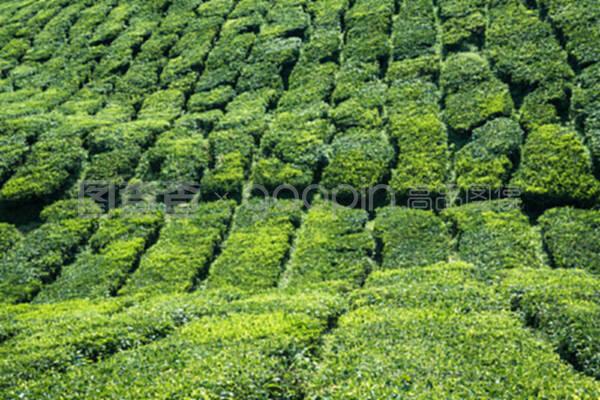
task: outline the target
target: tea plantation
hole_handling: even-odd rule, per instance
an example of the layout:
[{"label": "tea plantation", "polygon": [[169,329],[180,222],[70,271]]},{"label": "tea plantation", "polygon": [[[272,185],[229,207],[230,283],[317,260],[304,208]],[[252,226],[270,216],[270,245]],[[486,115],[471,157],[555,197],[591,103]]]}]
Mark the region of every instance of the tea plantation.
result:
[{"label": "tea plantation", "polygon": [[235,399],[343,400],[421,399],[600,399],[600,3],[596,0],[4,0],[0,2],[0,400]]}]

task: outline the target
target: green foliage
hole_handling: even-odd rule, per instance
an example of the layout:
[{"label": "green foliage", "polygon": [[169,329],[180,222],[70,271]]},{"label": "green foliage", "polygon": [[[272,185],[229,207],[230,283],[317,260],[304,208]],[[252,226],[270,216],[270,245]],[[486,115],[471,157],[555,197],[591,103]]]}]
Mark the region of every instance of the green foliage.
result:
[{"label": "green foliage", "polygon": [[19,386],[28,387],[49,373],[61,373],[73,366],[81,366],[109,356],[117,352],[142,345],[165,336],[174,329],[174,324],[164,315],[154,314],[149,311],[132,313],[127,311],[122,303],[115,302],[96,304],[85,301],[73,301],[58,304],[29,306],[20,309],[9,323],[9,329],[14,331],[14,335],[0,346],[0,392],[4,398],[10,398],[15,394],[10,392]]},{"label": "green foliage", "polygon": [[145,98],[139,116],[140,119],[156,119],[173,120],[179,116],[185,100],[183,93],[177,90],[162,90],[164,91],[159,91]]},{"label": "green foliage", "polygon": [[387,173],[394,153],[385,133],[380,131],[355,128],[343,133],[339,133],[333,140],[328,158],[328,164],[324,170],[321,184],[328,189],[334,189],[340,196],[353,195],[354,192],[343,185],[349,185],[359,193],[373,187],[380,182]]},{"label": "green foliage", "polygon": [[407,196],[412,189],[426,189],[432,195],[442,193],[445,189],[445,185],[448,173],[449,163],[448,139],[445,127],[441,120],[438,103],[439,95],[435,85],[419,80],[405,82],[397,81],[390,89],[388,93],[389,113],[389,127],[390,135],[398,150],[397,166],[392,172],[390,185],[394,191],[402,196]]},{"label": "green foliage", "polygon": [[457,152],[455,164],[458,188],[466,192],[472,187],[483,187],[498,191],[506,185],[517,160],[524,134],[518,123],[508,118],[498,118],[487,123],[483,126],[474,130],[471,141]]},{"label": "green foliage", "polygon": [[218,245],[222,239],[228,226],[232,215],[234,203],[227,201],[218,201],[211,203],[201,204],[191,217],[180,218],[176,217],[168,221],[161,231],[159,240],[142,258],[139,267],[132,275],[120,293],[125,295],[141,293],[148,294],[183,292],[191,289],[196,278],[205,276],[210,262],[214,256]]},{"label": "green foliage", "polygon": [[540,234],[530,226],[528,219],[520,210],[520,202],[512,199],[506,199],[484,202],[477,202],[444,210],[442,215],[453,224],[458,236],[458,251],[461,258],[466,261],[475,264],[484,274],[493,273],[498,270],[514,268],[518,269],[524,266],[537,267],[542,266],[542,242]]},{"label": "green foliage", "polygon": [[[552,85],[563,80],[567,80],[573,77],[573,73],[567,61],[567,55],[553,34],[551,25],[539,19],[536,11],[527,9],[522,2],[514,0],[501,2],[491,7],[489,15],[489,26],[486,32],[486,52],[492,61],[495,69],[500,75],[508,77],[514,84],[531,85]],[[520,32],[516,36],[515,32]]]},{"label": "green foliage", "polygon": [[423,266],[447,260],[450,252],[450,236],[446,224],[437,216],[430,211],[396,207],[385,207],[377,210],[374,228],[374,236],[382,243],[382,269],[392,269]]},{"label": "green foliage", "polygon": [[154,145],[143,156],[138,169],[138,174],[144,181],[154,181],[188,183],[193,183],[197,182],[202,172],[208,167],[210,160],[209,143],[199,131],[179,127],[161,134]]},{"label": "green foliage", "polygon": [[393,49],[393,56],[395,60],[400,60],[419,56],[428,55],[435,52],[435,45],[437,41],[437,31],[435,23],[435,16],[433,4],[432,0],[420,0],[416,1],[405,1],[401,2],[400,11],[394,18],[392,39]]},{"label": "green foliage", "polygon": [[572,109],[576,115],[586,117],[594,114],[600,103],[600,63],[585,68],[577,77],[573,89]]},{"label": "green foliage", "polygon": [[368,0],[357,0],[345,15],[346,30],[345,35],[346,39],[344,44],[343,55],[344,60],[365,62],[384,59],[387,58],[390,52],[389,43],[389,33],[392,23],[392,17],[394,10],[394,2],[389,0],[382,1]]},{"label": "green foliage", "polygon": [[588,204],[597,199],[600,193],[600,183],[593,177],[591,159],[588,151],[577,134],[573,130],[556,125],[547,125],[536,128],[529,136],[522,150],[522,160],[520,166],[512,180],[512,185],[520,188],[526,197],[548,204],[558,204],[568,202],[575,202],[579,204]]},{"label": "green foliage", "polygon": [[41,289],[44,284],[53,281],[63,266],[73,259],[80,246],[84,244],[92,234],[96,224],[96,219],[94,215],[100,212],[97,207],[89,206],[95,212],[90,215],[79,217],[70,213],[59,212],[60,209],[69,208],[76,209],[76,202],[70,201],[62,205],[59,201],[41,214],[49,221],[26,235],[22,240],[15,244],[13,248],[4,258],[0,259],[0,302],[7,303],[23,302],[31,300]]},{"label": "green foliage", "polygon": [[112,212],[105,218],[101,219],[98,229],[89,240],[89,248],[79,254],[73,263],[64,267],[56,281],[45,287],[34,300],[41,303],[61,301],[80,298],[97,298],[108,297],[116,294],[118,290],[124,283],[129,273],[136,268],[139,259],[144,251],[152,242],[158,233],[163,221],[162,213],[134,214],[128,215],[126,211],[120,209]]},{"label": "green foliage", "polygon": [[196,93],[189,100],[187,108],[194,112],[200,112],[215,109],[222,108],[235,97],[235,90],[230,86],[224,85],[216,88],[208,92]]},{"label": "green foliage", "polygon": [[294,225],[299,223],[301,205],[300,201],[278,200],[257,200],[246,201],[236,213],[233,228],[223,246],[222,252],[212,265],[207,282],[209,288],[233,286],[245,290],[261,290],[276,286],[282,271],[283,262],[289,251],[294,231]]},{"label": "green foliage", "polygon": [[492,398],[536,398],[542,393],[550,398],[598,397],[600,389],[596,381],[579,375],[563,363],[548,344],[541,342],[509,312],[473,312],[464,314],[429,308],[408,308],[404,309],[365,307],[342,316],[334,333],[326,338],[321,361],[315,370],[311,369],[311,379],[307,386],[307,399],[327,398],[332,399],[380,399],[397,397],[400,393],[409,398],[452,398],[469,399]]},{"label": "green foliage", "polygon": [[600,28],[597,23],[600,13],[594,2],[589,0],[580,1],[564,0],[540,0],[538,2],[547,12],[554,25],[558,27],[564,36],[566,44],[566,49],[575,59],[581,65],[585,65],[600,62]]},{"label": "green foliage", "polygon": [[530,326],[539,329],[547,335],[562,358],[569,361],[579,370],[597,379],[600,377],[600,323],[600,303],[598,299],[598,290],[600,283],[597,279],[584,271],[559,269],[553,270],[548,269],[532,270],[510,271],[503,282],[504,291],[511,299],[514,308]]},{"label": "green foliage", "polygon": [[557,208],[546,211],[539,221],[542,231],[546,247],[555,266],[561,268],[579,268],[588,270],[594,273],[600,273],[600,211],[570,208]]},{"label": "green foliage", "polygon": [[[123,352],[96,365],[73,369],[61,379],[53,377],[40,381],[35,386],[19,388],[15,393],[22,393],[27,397],[35,397],[43,393],[54,397],[77,398],[95,396],[128,399],[145,398],[156,396],[170,397],[183,395],[195,398],[217,398],[225,396],[233,398],[298,398],[302,392],[299,368],[308,363],[307,357],[325,327],[325,322],[302,313],[287,314],[281,310],[268,313],[218,315],[202,318],[183,327],[176,335],[130,352]],[[141,371],[139,365],[145,365]],[[120,370],[118,374],[111,373]]]},{"label": "green foliage", "polygon": [[333,133],[333,129],[326,119],[315,118],[311,110],[299,110],[295,112],[281,112],[276,115],[262,139],[260,149],[262,157],[258,161],[254,167],[253,174],[254,183],[263,185],[268,189],[273,189],[282,184],[293,185],[298,191],[313,182],[313,172],[325,158],[325,147]]},{"label": "green foliage", "polygon": [[458,131],[467,131],[481,124],[494,117],[511,115],[513,108],[513,103],[508,86],[504,84],[494,76],[486,60],[476,53],[457,53],[449,56],[443,64],[440,79],[442,88],[445,92],[445,116],[448,123],[452,128]]},{"label": "green foliage", "polygon": [[374,271],[367,280],[363,289],[351,294],[351,308],[356,309],[369,306],[386,307],[405,307],[410,308],[423,307],[439,309],[463,313],[469,313],[475,311],[497,310],[504,308],[506,302],[497,292],[495,287],[484,281],[478,279],[478,272],[476,267],[467,263],[455,261],[448,263],[443,262],[417,268],[405,268],[382,271]]},{"label": "green foliage", "polygon": [[442,0],[438,2],[439,8],[439,14],[442,21],[442,42],[445,46],[456,47],[466,47],[466,45],[476,45],[483,34],[486,26],[486,5],[484,0]]},{"label": "green foliage", "polygon": [[293,252],[281,282],[282,287],[299,287],[316,283],[335,280],[346,281],[356,285],[364,281],[368,272],[372,269],[372,263],[369,257],[374,251],[374,242],[370,235],[365,229],[365,225],[368,219],[367,213],[362,210],[356,210],[324,203],[320,203],[311,207],[298,233]]},{"label": "green foliage", "polygon": [[23,165],[17,169],[16,173],[6,182],[0,191],[0,197],[6,200],[16,201],[38,199],[55,194],[65,187],[69,180],[79,169],[84,153],[82,147],[82,139],[76,134],[57,131],[48,132],[41,135],[38,142],[31,147],[31,152],[27,157]]},{"label": "green foliage", "polygon": [[13,247],[22,240],[23,236],[18,229],[14,226],[10,224],[6,223],[0,223],[0,254],[3,256]]}]

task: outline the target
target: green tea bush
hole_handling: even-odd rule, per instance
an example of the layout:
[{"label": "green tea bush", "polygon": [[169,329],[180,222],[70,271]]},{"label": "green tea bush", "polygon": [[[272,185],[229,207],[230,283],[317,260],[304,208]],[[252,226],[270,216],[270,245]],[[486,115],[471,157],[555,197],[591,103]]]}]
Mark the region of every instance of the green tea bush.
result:
[{"label": "green tea bush", "polygon": [[10,224],[6,223],[0,223],[0,257],[6,257],[7,252],[19,242],[22,240],[23,236],[18,229],[14,226]]},{"label": "green tea bush", "polygon": [[239,75],[256,39],[256,35],[252,33],[242,33],[242,34],[227,36],[217,42],[214,49],[209,54],[206,64],[206,68],[196,85],[196,92],[211,90],[218,90],[219,86],[227,84],[231,85],[235,84]]},{"label": "green tea bush", "polygon": [[[281,311],[262,314],[237,314],[205,317],[183,327],[177,334],[134,351],[122,352],[96,365],[87,366],[71,370],[60,379],[55,375],[39,381],[37,385],[24,386],[13,389],[12,393],[25,397],[36,397],[43,393],[64,398],[74,398],[95,396],[131,399],[158,396],[171,397],[180,395],[194,397],[216,398],[226,396],[233,398],[298,398],[302,392],[301,372],[300,367],[308,363],[307,358],[325,327],[325,322],[302,313],[287,314]],[[141,371],[139,365],[145,365]]]},{"label": "green tea bush", "polygon": [[480,37],[485,33],[487,15],[486,4],[485,0],[469,0],[465,1],[457,0],[442,0],[438,2],[439,10],[439,15],[442,22],[442,41],[443,45],[451,47],[466,47],[469,45],[478,45]]},{"label": "green tea bush", "polygon": [[346,37],[342,55],[345,61],[358,61],[365,62],[386,59],[389,55],[390,51],[389,40],[389,34],[392,23],[392,16],[394,12],[394,2],[387,0],[383,1],[365,0],[358,0],[353,5],[346,13],[344,19],[347,28],[345,33]]},{"label": "green tea bush", "polygon": [[542,331],[547,335],[562,358],[571,363],[577,369],[597,379],[600,375],[600,323],[599,280],[581,270],[548,269],[528,270],[514,271],[508,273],[503,282],[503,290],[511,300],[514,308],[522,317],[527,324]]},{"label": "green tea bush", "polygon": [[160,135],[155,143],[143,156],[138,169],[138,175],[145,181],[152,181],[156,180],[166,182],[193,183],[197,182],[203,171],[208,168],[210,160],[209,142],[201,132],[184,128],[176,128]]},{"label": "green tea bush", "polygon": [[448,139],[445,127],[441,119],[438,103],[439,94],[435,85],[421,80],[413,81],[397,81],[393,84],[388,93],[389,132],[398,149],[397,167],[392,171],[390,185],[394,191],[402,196],[407,196],[411,190],[419,188],[427,190],[432,195],[444,192],[449,168],[449,158]]},{"label": "green tea bush", "polygon": [[47,286],[40,292],[35,301],[40,303],[61,301],[80,298],[101,298],[115,295],[125,281],[127,277],[137,266],[139,259],[147,247],[152,243],[162,224],[163,218],[162,213],[134,214],[128,215],[126,211],[120,209],[112,212],[105,218],[101,219],[98,229],[89,240],[89,248],[78,255],[74,262],[62,269],[61,274],[53,283]]},{"label": "green tea bush", "polygon": [[54,130],[42,134],[39,139],[31,148],[31,152],[26,158],[23,165],[18,168],[15,173],[4,185],[0,191],[0,197],[5,200],[16,201],[38,199],[56,194],[61,191],[80,167],[84,154],[82,147],[82,140],[77,134],[58,130]]},{"label": "green tea bush", "polygon": [[[513,0],[497,3],[490,7],[489,18],[489,26],[486,32],[486,53],[493,63],[494,68],[500,75],[509,79],[512,84],[535,88],[536,86],[549,87],[554,91],[563,92],[564,82],[572,78],[574,74],[567,61],[567,54],[562,48],[553,33],[551,25],[539,18],[536,11],[530,10],[520,1]],[[513,33],[519,31],[519,36]]]},{"label": "green tea bush", "polygon": [[[286,111],[296,109],[300,109],[303,113],[307,107],[318,107],[326,100],[333,90],[336,70],[337,72],[337,67],[334,63],[328,62],[321,64],[311,61],[300,62],[296,65],[291,74],[289,80],[289,89],[282,96],[278,103],[277,111]],[[301,54],[301,58],[305,56],[307,52],[303,51]]]},{"label": "green tea bush", "polygon": [[418,268],[406,268],[383,271],[374,271],[368,278],[363,289],[351,294],[351,308],[356,309],[369,306],[384,307],[401,307],[412,308],[423,307],[448,310],[465,314],[476,311],[497,310],[505,308],[507,301],[497,293],[496,287],[478,278],[478,272],[476,266],[463,262],[455,261],[450,263],[442,262]]},{"label": "green tea bush", "polygon": [[374,242],[369,232],[365,230],[365,225],[368,219],[367,213],[362,210],[356,210],[324,203],[320,203],[312,206],[299,230],[291,257],[282,278],[281,287],[299,287],[316,283],[337,280],[343,280],[356,285],[363,282],[367,274],[372,268],[372,263],[369,257],[374,251]]},{"label": "green tea bush", "polygon": [[468,399],[491,398],[520,398],[537,397],[542,393],[550,398],[597,397],[600,393],[600,387],[595,380],[579,375],[563,363],[548,344],[540,341],[528,330],[522,327],[520,321],[509,312],[472,312],[464,314],[429,308],[410,308],[402,309],[374,307],[365,307],[341,316],[337,330],[325,340],[321,363],[315,369],[311,368],[311,376],[306,388],[306,399],[380,399],[397,397],[400,393],[409,398],[455,398]]},{"label": "green tea bush", "polygon": [[237,86],[240,91],[253,91],[267,88],[275,90],[279,93],[284,90],[285,83],[283,79],[283,74],[284,68],[294,65],[298,59],[302,41],[299,37],[279,38],[259,37],[257,40],[247,61],[242,69],[239,81]]},{"label": "green tea bush", "polygon": [[294,36],[303,38],[305,32],[308,27],[310,20],[310,15],[304,11],[304,2],[300,1],[294,4],[296,2],[281,1],[275,0],[273,5],[269,10],[266,16],[265,23],[261,28],[260,36],[265,38],[288,37]]},{"label": "green tea bush", "polygon": [[474,264],[481,269],[484,274],[504,269],[517,268],[524,266],[539,267],[543,264],[541,235],[535,229],[530,226],[528,219],[520,210],[520,202],[512,199],[483,202],[475,202],[464,206],[449,208],[443,211],[442,215],[450,222],[454,224],[454,228],[458,234],[458,253],[463,260]]},{"label": "green tea bush", "polygon": [[171,121],[179,116],[184,105],[185,98],[183,92],[176,90],[164,90],[156,92],[145,98],[139,114],[139,119],[161,119]]},{"label": "green tea bush", "polygon": [[476,53],[457,53],[449,56],[442,66],[440,81],[441,86],[445,93],[445,115],[447,123],[456,131],[468,131],[494,117],[503,116],[509,116],[513,110],[513,103],[508,86],[494,76],[486,60]]},{"label": "green tea bush", "polygon": [[161,231],[158,242],[142,257],[139,268],[133,273],[120,293],[126,295],[139,293],[150,294],[178,292],[183,292],[192,288],[196,278],[201,278],[206,275],[209,264],[212,260],[229,224],[232,215],[234,203],[229,201],[219,201],[211,203],[201,204],[198,209],[192,216],[184,218],[174,218],[168,221]]},{"label": "green tea bush", "polygon": [[291,111],[276,114],[268,129],[262,138],[260,148],[261,157],[254,166],[253,173],[253,179],[254,183],[260,184],[271,190],[282,184],[292,185],[299,190],[313,182],[313,173],[325,157],[325,148],[334,133],[334,129],[326,119],[314,118],[312,111],[300,110],[295,112]]},{"label": "green tea bush", "polygon": [[[63,203],[58,202],[45,209],[42,215],[48,217],[48,222],[28,234],[20,241],[0,261],[0,302],[5,303],[25,302],[30,300],[42,289],[43,285],[54,280],[63,266],[72,260],[80,247],[89,239],[95,229],[97,220],[94,216],[100,213],[100,209],[94,205],[90,204],[84,206],[90,213],[85,216],[79,217],[70,213],[57,212],[64,207]],[[78,210],[79,205],[77,201],[65,201],[64,206],[71,210]]]},{"label": "green tea bush", "polygon": [[600,105],[600,97],[599,93],[600,89],[600,63],[585,68],[575,80],[571,105],[572,111],[579,125],[583,126],[588,146],[596,162],[600,161],[600,114],[597,110]]},{"label": "green tea bush", "polygon": [[10,323],[9,329],[13,329],[16,333],[0,346],[0,392],[4,398],[11,398],[11,391],[20,385],[27,388],[45,376],[62,373],[75,366],[82,366],[102,359],[120,351],[143,345],[165,336],[174,330],[174,324],[167,315],[136,311],[132,314],[126,310],[123,303],[109,302],[94,304],[87,301],[72,301],[58,304],[29,306],[17,314]]},{"label": "green tea bush", "polygon": [[450,236],[447,225],[440,218],[430,211],[421,210],[398,207],[387,207],[378,209],[374,227],[374,235],[381,243],[382,269],[392,269],[423,266],[447,260],[451,249]]},{"label": "green tea bush", "polygon": [[392,33],[392,52],[394,60],[402,60],[435,53],[435,46],[437,42],[437,30],[435,22],[435,13],[432,0],[419,0],[417,1],[403,1],[400,5],[400,10],[398,15],[394,15]]},{"label": "green tea bush", "polygon": [[546,211],[539,220],[546,247],[550,254],[553,264],[560,268],[576,268],[585,269],[595,273],[600,273],[600,212],[593,210],[584,210],[567,207],[565,208],[557,208]]},{"label": "green tea bush", "polygon": [[222,108],[235,97],[235,90],[230,86],[224,85],[216,88],[208,92],[195,93],[189,100],[188,105],[188,109],[194,112],[200,112]]},{"label": "green tea bush", "polygon": [[257,290],[266,289],[276,286],[283,268],[283,263],[289,251],[295,228],[299,221],[301,203],[297,201],[285,200],[261,200],[257,199],[243,203],[236,213],[232,230],[222,247],[222,252],[211,267],[207,281],[208,288],[218,288],[231,286],[246,290]]},{"label": "green tea bush", "polygon": [[497,118],[474,130],[471,141],[459,150],[456,155],[455,164],[458,188],[466,192],[472,187],[485,187],[495,191],[503,188],[507,183],[518,159],[520,147],[523,140],[524,133],[518,123],[511,119],[505,118]]},{"label": "green tea bush", "polygon": [[522,158],[521,163],[511,182],[515,186],[521,189],[527,198],[547,204],[575,203],[580,204],[588,204],[596,200],[600,193],[600,183],[596,181],[592,173],[592,164],[589,152],[575,131],[556,125],[545,125],[535,129],[528,137],[522,149]]},{"label": "green tea bush", "polygon": [[341,185],[349,185],[359,193],[373,187],[382,180],[387,173],[394,154],[393,148],[384,132],[359,128],[355,128],[343,133],[339,133],[333,140],[328,158],[328,164],[324,169],[321,183],[328,189],[333,189],[341,196],[353,195],[353,191]]},{"label": "green tea bush", "polygon": [[596,23],[600,17],[600,11],[594,5],[593,1],[586,0],[582,1],[562,0],[538,0],[539,6],[544,8],[552,22],[560,31],[565,37],[565,47],[569,54],[573,55],[579,65],[586,65],[600,62],[600,29]]}]

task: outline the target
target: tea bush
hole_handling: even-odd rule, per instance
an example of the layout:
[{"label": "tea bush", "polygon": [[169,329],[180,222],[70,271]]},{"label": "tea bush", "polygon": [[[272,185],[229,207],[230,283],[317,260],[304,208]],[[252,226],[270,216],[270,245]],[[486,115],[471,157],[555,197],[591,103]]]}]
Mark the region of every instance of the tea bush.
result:
[{"label": "tea bush", "polygon": [[600,273],[600,252],[598,236],[600,232],[600,212],[592,210],[584,210],[567,207],[565,208],[557,208],[546,211],[539,220],[545,243],[554,265],[560,268],[575,268],[586,269],[593,273]]}]

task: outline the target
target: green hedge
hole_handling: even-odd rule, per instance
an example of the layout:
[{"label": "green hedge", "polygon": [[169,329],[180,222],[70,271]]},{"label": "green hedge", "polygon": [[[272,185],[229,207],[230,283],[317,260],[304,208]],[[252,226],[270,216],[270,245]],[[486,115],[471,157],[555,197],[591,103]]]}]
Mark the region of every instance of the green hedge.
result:
[{"label": "green hedge", "polygon": [[467,131],[481,124],[494,117],[503,116],[509,116],[512,112],[514,106],[508,86],[495,77],[485,59],[476,53],[455,53],[448,57],[442,66],[440,81],[441,87],[445,93],[445,114],[446,120],[451,127],[458,131]]},{"label": "green hedge", "polygon": [[281,200],[262,200],[256,199],[244,203],[236,212],[233,228],[222,247],[222,252],[211,267],[207,281],[208,288],[218,288],[230,286],[246,290],[255,290],[266,289],[276,286],[283,268],[283,263],[290,249],[295,227],[299,220],[301,203],[297,201]]},{"label": "green hedge", "polygon": [[489,26],[486,32],[486,52],[492,61],[495,69],[500,75],[509,79],[513,84],[531,86],[539,85],[544,86],[553,85],[571,79],[574,75],[567,61],[567,54],[561,47],[553,32],[550,24],[540,19],[537,11],[528,9],[521,1],[511,0],[496,3],[490,7],[489,18]]},{"label": "green hedge", "polygon": [[252,91],[269,88],[280,93],[284,88],[284,83],[282,75],[284,68],[295,64],[298,59],[302,41],[299,37],[279,38],[272,38],[264,36],[260,36],[257,40],[242,70],[237,84],[237,88],[242,91]]},{"label": "green hedge", "polygon": [[201,278],[206,275],[209,264],[216,252],[218,245],[223,238],[229,224],[232,215],[234,203],[227,201],[219,201],[212,203],[200,204],[198,209],[192,216],[184,218],[174,218],[168,221],[161,231],[158,242],[145,254],[141,260],[139,268],[133,273],[119,294],[126,295],[140,293],[150,294],[179,292],[183,292],[192,288],[196,278]]},{"label": "green hedge", "polygon": [[600,108],[600,62],[584,69],[577,77],[573,89],[571,108],[577,123],[583,127],[587,144],[596,163],[596,170],[600,170],[600,112],[596,111]]},{"label": "green hedge", "polygon": [[15,334],[0,346],[0,394],[5,398],[14,398],[17,387],[31,387],[37,381],[54,374],[58,375],[75,366],[82,366],[110,356],[114,353],[142,345],[166,336],[174,329],[174,324],[167,315],[155,314],[148,310],[144,312],[128,313],[123,304],[115,302],[95,304],[85,301],[73,301],[58,304],[31,306],[20,310],[10,321],[8,328]]},{"label": "green hedge", "polygon": [[522,148],[522,157],[520,165],[512,180],[511,184],[521,189],[526,197],[545,204],[556,204],[567,203],[588,204],[597,200],[600,193],[600,183],[596,181],[592,173],[592,162],[588,151],[575,131],[558,125],[544,125],[533,130]]},{"label": "green hedge", "polygon": [[499,190],[507,184],[511,174],[519,157],[520,146],[523,140],[524,133],[519,124],[513,120],[506,118],[497,118],[474,130],[471,141],[464,146],[456,153],[455,166],[458,187],[463,191],[467,191],[472,187],[484,187],[493,190]]},{"label": "green hedge", "polygon": [[400,9],[398,15],[394,15],[392,33],[392,52],[394,60],[399,60],[431,54],[436,52],[435,46],[437,42],[437,30],[435,20],[435,12],[432,0],[419,0],[417,1],[404,1],[400,3]]},{"label": "green hedge", "polygon": [[180,90],[168,90],[158,91],[151,95],[145,98],[141,109],[139,113],[139,119],[162,119],[170,121],[178,117],[181,113],[185,99],[184,95]]},{"label": "green hedge", "polygon": [[452,48],[457,47],[465,47],[479,44],[479,38],[484,34],[486,26],[487,18],[486,2],[483,0],[442,0],[438,2],[439,11],[439,15],[442,22],[442,43]]},{"label": "green hedge", "polygon": [[302,2],[298,2],[295,5],[294,2],[280,1],[275,0],[273,5],[269,10],[266,16],[266,23],[261,27],[260,36],[265,38],[288,37],[294,36],[302,38],[310,23],[310,15],[304,9]]},{"label": "green hedge", "polygon": [[39,303],[64,301],[69,299],[86,298],[101,298],[115,295],[125,281],[130,272],[136,267],[141,256],[157,235],[163,221],[162,213],[134,214],[128,215],[126,211],[120,209],[112,212],[105,218],[101,219],[98,229],[89,240],[89,248],[79,254],[73,263],[64,267],[56,281],[44,288],[34,300]]},{"label": "green hedge", "polygon": [[268,189],[273,189],[282,184],[292,185],[299,190],[313,182],[313,173],[324,159],[326,144],[330,140],[334,130],[327,120],[320,118],[315,118],[311,110],[284,111],[276,114],[268,129],[261,140],[260,151],[261,156],[255,165],[253,171],[253,182],[264,186]]},{"label": "green hedge", "polygon": [[344,19],[346,27],[345,40],[342,53],[344,60],[363,61],[368,61],[381,60],[387,58],[390,52],[389,39],[389,33],[391,29],[392,21],[392,16],[394,12],[394,2],[389,0],[382,1],[370,0],[358,0],[353,5],[345,14]]},{"label": "green hedge", "polygon": [[453,311],[465,314],[476,311],[488,311],[506,308],[507,301],[497,293],[496,287],[478,278],[478,270],[474,265],[458,261],[448,262],[443,262],[418,268],[407,268],[384,271],[374,271],[366,281],[364,288],[351,294],[351,308],[356,309],[369,306],[386,307],[404,307],[408,308],[425,307]]},{"label": "green hedge", "polygon": [[18,168],[16,172],[4,185],[0,191],[0,197],[5,200],[14,201],[32,200],[54,195],[61,191],[79,170],[84,154],[81,138],[76,133],[53,131],[42,134],[37,142],[31,147],[31,152],[27,157],[23,165]]},{"label": "green hedge", "polygon": [[143,181],[159,181],[173,183],[196,183],[204,171],[208,168],[210,160],[209,142],[201,132],[180,127],[166,132],[160,135],[155,143],[143,156],[137,169],[137,174]]},{"label": "green hedge", "polygon": [[530,226],[528,218],[520,211],[520,202],[512,199],[482,202],[477,202],[462,206],[450,208],[443,211],[442,216],[453,224],[458,236],[458,253],[463,260],[475,264],[485,275],[502,269],[519,268],[524,266],[539,267],[543,264],[541,235],[535,229]]},{"label": "green hedge", "polygon": [[389,169],[394,153],[393,149],[384,132],[359,128],[356,128],[339,134],[333,140],[328,158],[328,164],[324,169],[321,183],[325,188],[337,191],[340,196],[352,196],[353,193],[340,185],[351,185],[359,194],[363,191],[373,187],[377,184],[382,182]]},{"label": "green hedge", "polygon": [[300,313],[287,314],[282,311],[274,311],[267,314],[239,314],[206,317],[191,323],[169,338],[143,347],[136,351],[122,352],[96,365],[73,369],[63,376],[50,376],[34,385],[24,386],[13,389],[14,395],[32,398],[46,395],[68,399],[93,397],[133,399],[157,396],[166,397],[216,398],[223,397],[246,399],[255,398],[298,398],[303,390],[300,368],[310,362],[307,358],[325,327],[323,320]]},{"label": "green hedge", "polygon": [[593,1],[587,0],[582,1],[564,0],[540,0],[538,5],[544,8],[552,22],[560,31],[565,37],[565,47],[569,54],[573,55],[579,65],[585,65],[600,62],[600,29],[596,23],[600,17],[600,12]]},{"label": "green hedge", "polygon": [[435,85],[418,79],[413,81],[396,81],[388,91],[389,132],[398,149],[398,155],[396,167],[392,172],[390,184],[394,191],[402,196],[407,196],[412,189],[425,189],[432,195],[444,192],[449,170],[449,158],[448,139],[445,127],[441,119],[438,103],[439,99],[439,94]]},{"label": "green hedge", "polygon": [[595,273],[600,273],[600,211],[575,209],[570,207],[552,209],[545,212],[539,220],[545,243],[554,265],[560,268],[576,268],[585,269]]},{"label": "green hedge", "polygon": [[448,228],[444,222],[431,211],[394,207],[386,207],[377,210],[374,228],[374,235],[381,243],[382,269],[392,269],[423,266],[447,260],[451,249],[450,238]]},{"label": "green hedge", "polygon": [[348,282],[357,285],[363,282],[367,274],[373,267],[372,262],[369,257],[375,250],[374,242],[369,232],[364,229],[368,219],[368,214],[362,210],[356,210],[325,203],[320,203],[312,206],[299,230],[292,255],[281,280],[281,287],[299,287],[316,283],[335,280]]},{"label": "green hedge", "polygon": [[594,398],[600,396],[600,385],[595,380],[581,376],[561,361],[550,346],[522,327],[520,321],[509,312],[473,312],[464,314],[430,308],[408,308],[404,309],[365,307],[342,316],[335,331],[326,338],[322,354],[322,362],[315,368],[310,369],[311,378],[306,388],[305,399],[391,399],[401,395],[407,398],[453,398],[470,399],[493,398],[536,398],[540,396],[551,398]]},{"label": "green hedge", "polygon": [[509,271],[503,282],[503,289],[510,298],[514,308],[528,325],[544,332],[551,341],[559,355],[578,370],[597,379],[600,377],[600,319],[600,304],[598,297],[599,280],[584,271],[557,269],[558,270],[542,269],[538,270]]},{"label": "green hedge", "polygon": [[244,65],[244,63],[256,39],[255,35],[251,33],[244,33],[236,35],[226,36],[219,40],[207,58],[206,69],[202,74],[197,83],[195,89],[197,93],[197,97],[191,99],[191,103],[200,105],[196,99],[201,99],[208,95],[204,91],[211,90],[210,94],[212,98],[217,94],[224,91],[218,87],[227,84],[235,84]]},{"label": "green hedge", "polygon": [[63,214],[64,218],[54,217],[63,206],[72,210],[77,210],[79,206],[78,201],[68,201],[64,203],[58,202],[46,209],[43,213],[49,221],[28,234],[20,241],[14,247],[0,262],[0,302],[6,303],[23,302],[29,301],[42,289],[43,285],[54,280],[62,267],[73,259],[80,246],[84,244],[92,234],[96,226],[97,221],[93,214],[99,214],[100,210],[94,205],[89,205],[89,210],[94,212],[79,218],[75,215]]},{"label": "green hedge", "polygon": [[6,223],[0,223],[0,255],[5,256],[10,249],[15,246],[18,242],[22,240],[23,236],[18,229],[14,226],[10,224]]}]

